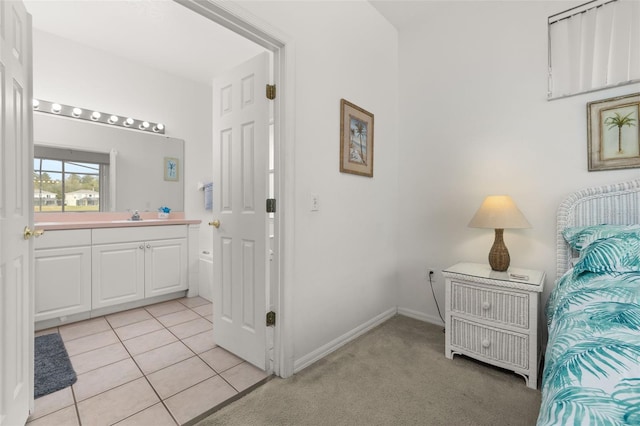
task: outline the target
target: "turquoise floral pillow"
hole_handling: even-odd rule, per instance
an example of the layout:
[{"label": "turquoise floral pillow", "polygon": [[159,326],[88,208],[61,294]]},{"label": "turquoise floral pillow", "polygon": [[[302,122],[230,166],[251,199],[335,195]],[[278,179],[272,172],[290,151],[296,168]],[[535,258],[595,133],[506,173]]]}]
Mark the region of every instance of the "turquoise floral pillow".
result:
[{"label": "turquoise floral pillow", "polygon": [[574,268],[574,273],[579,274],[586,271],[596,272],[629,272],[640,271],[640,230],[634,233],[629,232],[620,234],[616,236],[597,240],[589,245],[581,251],[580,257]]},{"label": "turquoise floral pillow", "polygon": [[565,240],[575,251],[579,252],[593,242],[600,239],[615,236],[626,233],[635,233],[640,231],[640,224],[628,225],[613,225],[603,224],[601,225],[597,225],[565,228],[563,231],[563,236]]}]

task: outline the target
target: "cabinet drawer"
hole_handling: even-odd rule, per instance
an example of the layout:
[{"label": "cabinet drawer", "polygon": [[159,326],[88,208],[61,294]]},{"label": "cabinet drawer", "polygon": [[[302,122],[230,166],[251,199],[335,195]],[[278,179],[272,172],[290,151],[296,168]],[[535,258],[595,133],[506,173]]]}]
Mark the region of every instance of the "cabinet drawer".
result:
[{"label": "cabinet drawer", "polygon": [[478,359],[485,358],[524,369],[528,369],[529,365],[529,336],[495,328],[489,327],[455,317],[451,317],[451,325],[447,331],[447,335],[453,348],[458,348],[466,352],[470,352],[476,355]]},{"label": "cabinet drawer", "polygon": [[91,245],[91,229],[83,229],[81,230],[57,230],[47,231],[41,236],[34,240],[34,249],[45,249],[65,247],[83,246],[87,246]]},{"label": "cabinet drawer", "polygon": [[187,238],[187,225],[163,225],[161,226],[147,226],[116,228],[105,228],[93,229],[93,244],[107,244],[142,241],[166,239],[179,238]]},{"label": "cabinet drawer", "polygon": [[529,329],[529,294],[512,291],[482,287],[477,284],[472,284],[451,280],[451,311],[502,324],[506,324],[525,329]]}]

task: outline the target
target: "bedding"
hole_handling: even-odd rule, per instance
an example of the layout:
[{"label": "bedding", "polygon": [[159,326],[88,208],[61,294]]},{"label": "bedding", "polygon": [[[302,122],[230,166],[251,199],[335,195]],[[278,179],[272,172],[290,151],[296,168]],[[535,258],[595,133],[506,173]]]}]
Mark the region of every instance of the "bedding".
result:
[{"label": "bedding", "polygon": [[[640,425],[640,271],[618,272],[615,267],[603,268],[609,270],[592,272],[587,264],[579,269],[570,269],[557,282],[546,305],[547,322],[549,333],[542,384],[542,403],[537,425]],[[620,236],[614,236],[592,242],[583,248],[576,267],[598,249],[604,252],[603,242]],[[610,265],[612,260],[604,257],[593,256],[603,264]]]},{"label": "bedding", "polygon": [[544,370],[541,383],[542,402],[537,425],[640,425],[640,266],[640,242],[640,178],[625,182],[583,189],[568,195],[558,206],[556,236],[556,284],[546,304],[546,310],[549,333]]},{"label": "bedding", "polygon": [[600,224],[602,225],[596,225],[572,227],[565,228],[562,232],[562,234],[565,240],[573,250],[579,253],[593,242],[600,239],[618,236],[628,233],[635,233],[640,232],[640,224],[624,225]]}]

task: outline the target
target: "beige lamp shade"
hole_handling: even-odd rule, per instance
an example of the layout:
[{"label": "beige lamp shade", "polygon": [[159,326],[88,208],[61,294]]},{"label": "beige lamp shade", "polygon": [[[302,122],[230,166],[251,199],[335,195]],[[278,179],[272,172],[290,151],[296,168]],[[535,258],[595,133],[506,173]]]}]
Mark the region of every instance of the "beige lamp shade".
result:
[{"label": "beige lamp shade", "polygon": [[469,227],[480,228],[495,228],[495,239],[488,257],[491,268],[496,271],[506,271],[510,263],[510,257],[506,246],[503,239],[504,229],[515,228],[530,228],[531,226],[510,197],[505,195],[487,196],[469,224]]},{"label": "beige lamp shade", "polygon": [[530,228],[531,226],[527,220],[512,200],[510,196],[506,195],[493,195],[485,198],[480,207],[471,220],[468,226],[476,228],[511,229],[516,228]]}]

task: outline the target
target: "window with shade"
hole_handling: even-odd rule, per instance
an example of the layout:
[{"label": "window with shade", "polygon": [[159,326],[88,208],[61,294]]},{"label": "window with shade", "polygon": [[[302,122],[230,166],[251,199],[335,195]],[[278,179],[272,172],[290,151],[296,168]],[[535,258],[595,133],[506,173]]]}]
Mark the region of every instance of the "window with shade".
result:
[{"label": "window with shade", "polygon": [[596,0],[551,16],[548,21],[549,43],[549,99],[558,98],[631,83],[640,83],[640,0]]}]

